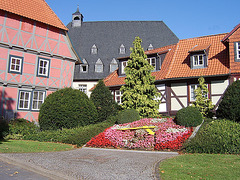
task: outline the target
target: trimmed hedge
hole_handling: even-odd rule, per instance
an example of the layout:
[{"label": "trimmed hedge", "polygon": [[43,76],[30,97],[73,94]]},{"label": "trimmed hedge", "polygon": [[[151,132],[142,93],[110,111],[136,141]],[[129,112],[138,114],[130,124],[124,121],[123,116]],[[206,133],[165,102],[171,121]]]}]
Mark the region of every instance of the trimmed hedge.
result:
[{"label": "trimmed hedge", "polygon": [[217,117],[220,118],[224,118],[239,122],[240,122],[240,81],[238,80],[229,85],[218,108],[216,112]]},{"label": "trimmed hedge", "polygon": [[24,139],[27,140],[32,140],[39,141],[44,142],[42,141],[51,142],[59,142],[63,143],[76,145],[79,147],[80,147],[87,143],[93,137],[104,131],[107,128],[113,125],[113,123],[107,122],[100,122],[102,123],[93,124],[86,126],[82,127],[78,127],[71,129],[54,130],[50,130],[44,131],[34,134],[32,134],[24,136]]},{"label": "trimmed hedge", "polygon": [[189,106],[185,108],[183,108],[177,112],[176,116],[176,120],[175,118],[177,124],[180,125],[188,127],[195,127],[201,124],[203,120],[202,114],[200,112],[196,107]]},{"label": "trimmed hedge", "polygon": [[98,122],[97,121],[97,112],[93,102],[90,101],[86,94],[78,90],[70,88],[64,88],[53,93],[48,96],[45,100],[40,109],[39,118],[39,125],[42,130],[55,130],[63,128],[72,128],[80,126],[84,126]]},{"label": "trimmed hedge", "polygon": [[134,121],[140,120],[140,116],[138,111],[134,109],[128,109],[120,111],[119,111],[117,115],[113,116],[109,116],[107,120],[107,122],[116,123],[114,124],[119,124],[130,123]]},{"label": "trimmed hedge", "polygon": [[0,118],[0,139],[3,139],[5,135],[6,136],[8,134],[9,130],[8,122],[3,118]]},{"label": "trimmed hedge", "polygon": [[106,87],[103,81],[104,80],[99,80],[99,81],[95,88],[92,92],[90,96],[90,100],[93,102],[97,110],[98,114],[98,122],[100,122],[104,121],[111,115],[115,115],[117,112],[119,108],[118,105],[113,98],[113,96],[108,88],[109,87]]},{"label": "trimmed hedge", "polygon": [[239,134],[240,130],[240,125],[239,123],[228,120],[216,120],[204,125],[205,126],[201,127],[196,136],[192,139],[183,145],[186,152],[191,153],[211,153],[232,154],[240,154],[240,138]]}]

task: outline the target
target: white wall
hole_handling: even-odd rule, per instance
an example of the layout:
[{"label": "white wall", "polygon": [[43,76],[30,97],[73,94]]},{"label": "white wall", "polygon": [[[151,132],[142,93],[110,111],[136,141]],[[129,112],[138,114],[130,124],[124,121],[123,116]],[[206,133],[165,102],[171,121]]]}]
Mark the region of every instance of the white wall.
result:
[{"label": "white wall", "polygon": [[90,97],[91,91],[89,91],[90,89],[96,85],[98,81],[80,81],[76,82],[73,82],[72,88],[75,89],[79,89],[79,85],[87,85],[87,93],[86,93],[88,97]]}]

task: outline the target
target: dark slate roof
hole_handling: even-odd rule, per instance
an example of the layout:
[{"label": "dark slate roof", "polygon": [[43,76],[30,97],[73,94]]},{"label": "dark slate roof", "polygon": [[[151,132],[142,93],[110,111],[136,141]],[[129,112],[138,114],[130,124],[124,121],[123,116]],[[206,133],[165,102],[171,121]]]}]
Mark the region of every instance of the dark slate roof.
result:
[{"label": "dark slate roof", "polygon": [[[125,57],[130,55],[130,48],[136,36],[139,36],[142,40],[142,47],[146,50],[151,43],[153,48],[157,48],[172,44],[177,43],[179,39],[176,36],[162,21],[100,21],[98,22],[82,22],[81,27],[71,27],[71,22],[67,25],[70,38],[75,49],[79,55],[81,59],[85,59],[88,63],[89,66],[88,73],[80,73],[80,68],[77,64],[75,68],[74,80],[94,80],[101,79],[107,76],[110,72],[110,64],[113,58]],[[99,73],[95,72],[95,62],[100,58],[104,65],[104,73]],[[95,44],[98,49],[98,54],[91,54],[91,47]],[[125,46],[126,54],[119,54],[119,49],[122,43]]]}]

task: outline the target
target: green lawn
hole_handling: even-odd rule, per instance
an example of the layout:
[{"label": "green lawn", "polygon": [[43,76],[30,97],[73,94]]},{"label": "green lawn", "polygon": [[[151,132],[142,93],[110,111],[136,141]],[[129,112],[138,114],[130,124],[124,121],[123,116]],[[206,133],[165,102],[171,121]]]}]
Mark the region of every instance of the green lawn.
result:
[{"label": "green lawn", "polygon": [[185,154],[163,161],[160,165],[160,175],[161,179],[166,180],[177,180],[200,179],[204,179],[209,180],[207,179],[221,180],[219,179],[228,180],[240,180],[240,155],[208,154]]},{"label": "green lawn", "polygon": [[74,147],[71,145],[56,143],[44,142],[32,141],[14,140],[8,140],[6,141],[0,141],[0,153],[22,153],[39,152],[43,152],[60,151],[64,151],[73,149]]}]

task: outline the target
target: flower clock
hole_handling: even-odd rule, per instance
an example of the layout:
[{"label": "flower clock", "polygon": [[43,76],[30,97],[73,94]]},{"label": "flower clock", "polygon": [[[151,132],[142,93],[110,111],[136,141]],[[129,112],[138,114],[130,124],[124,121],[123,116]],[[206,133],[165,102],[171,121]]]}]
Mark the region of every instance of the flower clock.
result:
[{"label": "flower clock", "polygon": [[104,147],[125,148],[130,149],[161,150],[167,150],[165,149],[174,150],[179,150],[182,146],[183,142],[189,138],[192,133],[192,128],[185,128],[187,127],[177,125],[174,123],[172,118],[149,118],[143,119],[130,123],[115,125],[107,129],[103,132],[91,139],[86,145],[90,147]]}]

